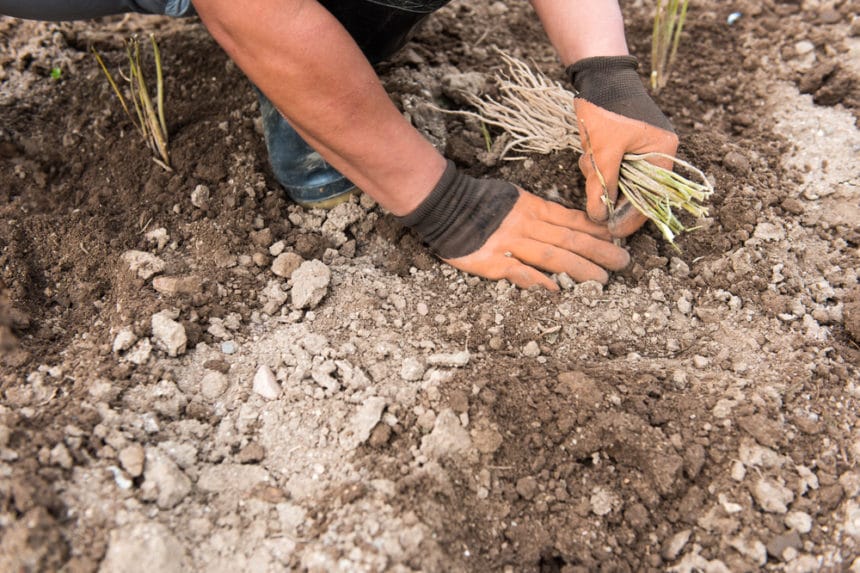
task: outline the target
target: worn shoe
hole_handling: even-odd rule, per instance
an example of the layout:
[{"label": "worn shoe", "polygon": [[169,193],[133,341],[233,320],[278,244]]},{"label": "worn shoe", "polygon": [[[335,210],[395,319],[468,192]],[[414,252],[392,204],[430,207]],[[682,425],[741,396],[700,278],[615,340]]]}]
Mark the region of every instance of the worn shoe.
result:
[{"label": "worn shoe", "polygon": [[271,167],[276,178],[292,200],[303,207],[327,209],[347,200],[350,196],[358,191],[355,185],[325,161],[322,156],[308,145],[264,95],[258,91],[265,139]]}]

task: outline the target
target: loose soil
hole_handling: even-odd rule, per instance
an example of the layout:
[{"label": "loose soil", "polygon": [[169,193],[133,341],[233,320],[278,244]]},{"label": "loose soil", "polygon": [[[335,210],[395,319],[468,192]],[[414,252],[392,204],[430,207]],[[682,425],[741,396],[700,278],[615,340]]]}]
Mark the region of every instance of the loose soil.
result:
[{"label": "loose soil", "polygon": [[[860,571],[860,428],[858,424],[860,338],[858,136],[860,25],[849,1],[707,1],[694,3],[671,81],[656,99],[678,128],[682,156],[708,172],[717,187],[710,216],[671,249],[650,226],[627,241],[634,262],[605,287],[585,282],[554,295],[468,277],[441,263],[366,196],[328,212],[304,211],[286,200],[269,172],[252,87],[195,20],[131,17],[55,25],[0,18],[0,571],[270,570],[515,571]],[[571,207],[585,204],[575,156],[563,153],[510,162],[487,150],[479,124],[429,107],[463,108],[451,85],[476,84],[491,95],[502,48],[564,82],[563,72],[528,4],[454,2],[432,17],[407,47],[379,70],[392,99],[426,136],[473,175],[502,177]],[[95,46],[114,67],[123,63],[122,39],[135,32],[157,34],[165,62],[173,172],[158,167],[122,112],[88,49]],[[320,304],[296,305],[307,278],[277,276],[270,267],[281,251],[324,262],[332,277]],[[631,50],[648,66],[651,3],[623,1]],[[173,347],[154,331],[152,316],[164,310],[186,334],[185,347]],[[146,251],[164,264],[158,278],[140,276],[122,256],[129,251]]]}]

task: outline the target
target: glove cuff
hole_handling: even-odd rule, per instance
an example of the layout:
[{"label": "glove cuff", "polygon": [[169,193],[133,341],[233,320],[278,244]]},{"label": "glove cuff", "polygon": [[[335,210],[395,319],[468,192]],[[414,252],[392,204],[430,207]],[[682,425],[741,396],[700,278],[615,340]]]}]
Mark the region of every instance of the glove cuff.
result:
[{"label": "glove cuff", "polygon": [[674,132],[673,126],[648,95],[637,72],[638,60],[633,56],[601,56],[582,59],[567,68],[567,72],[576,92],[576,96],[586,100],[604,109],[635,120],[641,121],[670,132]]},{"label": "glove cuff", "polygon": [[412,228],[436,254],[445,259],[459,258],[477,251],[498,228],[511,210],[519,197],[519,191],[512,184],[498,180],[479,180],[459,172],[452,161],[448,161],[445,171],[437,184],[424,201],[410,214],[396,218],[402,225]]}]

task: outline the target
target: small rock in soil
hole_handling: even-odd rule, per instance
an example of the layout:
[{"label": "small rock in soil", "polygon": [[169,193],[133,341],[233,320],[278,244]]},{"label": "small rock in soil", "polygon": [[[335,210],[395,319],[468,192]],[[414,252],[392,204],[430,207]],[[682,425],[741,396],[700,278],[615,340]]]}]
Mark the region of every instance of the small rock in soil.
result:
[{"label": "small rock in soil", "polygon": [[141,488],[141,494],[144,499],[150,501],[155,501],[160,509],[169,509],[175,507],[190,493],[192,486],[190,480],[169,456],[156,447],[147,447],[145,455],[144,482]]},{"label": "small rock in soil", "polygon": [[541,353],[540,347],[536,341],[529,341],[524,347],[522,351],[523,355],[527,357],[533,358],[539,356]]},{"label": "small rock in soil", "polygon": [[466,454],[472,449],[471,439],[468,432],[463,428],[457,415],[451,409],[445,409],[436,418],[432,433],[422,438],[421,450],[428,458],[437,459],[458,454]]},{"label": "small rock in soil", "polygon": [[206,185],[197,185],[191,194],[191,202],[194,207],[201,209],[208,209],[210,197],[210,189]]},{"label": "small rock in soil", "polygon": [[292,306],[297,309],[314,309],[327,294],[331,278],[331,272],[325,264],[318,260],[311,260],[303,263],[293,273],[291,278],[293,283],[292,291]]},{"label": "small rock in soil", "polygon": [[121,255],[122,260],[130,270],[143,280],[147,280],[156,274],[163,272],[166,266],[163,260],[156,256],[144,251],[130,250]]},{"label": "small rock in soil", "polygon": [[400,374],[402,379],[406,381],[418,381],[422,379],[426,369],[422,361],[417,358],[411,357],[407,357],[402,362]]},{"label": "small rock in soil", "polygon": [[109,545],[106,556],[99,569],[99,573],[148,573],[156,571],[160,573],[180,573],[190,570],[190,564],[183,545],[165,525],[152,521],[130,524],[111,532]]},{"label": "small rock in soil", "polygon": [[536,479],[530,476],[526,476],[518,480],[516,484],[516,491],[521,497],[527,500],[532,500],[538,490],[538,485]]},{"label": "small rock in soil", "polygon": [[442,77],[441,82],[443,94],[454,102],[462,104],[468,103],[468,96],[479,96],[485,88],[487,80],[486,76],[480,72],[467,72],[465,73],[454,73],[448,74]]},{"label": "small rock in soil", "polygon": [[261,365],[258,369],[253,380],[253,391],[267,400],[274,400],[281,394],[281,388],[276,379],[271,369],[266,365]]},{"label": "small rock in soil", "polygon": [[787,550],[793,550],[793,553],[796,557],[796,551],[802,548],[802,541],[797,531],[791,531],[791,532],[773,537],[768,543],[766,547],[769,554],[776,558],[788,561],[786,554]]},{"label": "small rock in soil", "polygon": [[462,352],[447,354],[434,354],[428,357],[427,361],[429,365],[433,366],[452,367],[464,367],[469,363],[471,356],[470,351],[460,351]]},{"label": "small rock in soil", "polygon": [[769,478],[762,478],[757,481],[752,488],[752,494],[756,501],[762,509],[768,512],[773,513],[783,514],[787,512],[788,505],[794,500],[794,493],[786,487]]},{"label": "small rock in soil", "polygon": [[137,337],[134,333],[131,328],[122,328],[117,334],[114,340],[112,349],[114,353],[118,353],[127,350],[132,347],[137,340]]},{"label": "small rock in soil", "polygon": [[380,448],[387,444],[391,436],[392,432],[391,428],[388,424],[380,423],[375,427],[371,433],[368,443],[371,447]]},{"label": "small rock in soil", "polygon": [[751,167],[748,159],[742,154],[736,151],[730,151],[723,157],[723,163],[725,167],[737,175],[746,175],[750,173]]},{"label": "small rock in soil", "polygon": [[143,447],[139,444],[135,443],[124,448],[119,452],[118,457],[120,463],[123,469],[133,478],[139,477],[143,473],[145,457],[145,453]]},{"label": "small rock in soil", "polygon": [[610,491],[602,487],[598,487],[594,489],[590,499],[590,508],[593,513],[598,516],[604,516],[608,514],[612,511],[614,505],[617,501],[617,497]]},{"label": "small rock in soil", "polygon": [[675,533],[664,545],[661,554],[666,561],[673,561],[678,557],[689,540],[692,532],[689,528]]},{"label": "small rock in soil", "polygon": [[386,406],[386,400],[380,397],[372,397],[365,400],[363,404],[358,408],[350,422],[350,428],[352,432],[354,443],[357,445],[366,442],[369,438],[372,431],[378,423]]},{"label": "small rock in soil", "polygon": [[167,352],[169,356],[175,357],[185,352],[186,348],[187,338],[184,326],[173,319],[178,318],[178,311],[172,310],[164,310],[152,316],[151,323],[153,338],[157,345]]},{"label": "small rock in soil", "polygon": [[226,375],[219,371],[209,370],[203,374],[200,384],[200,391],[204,398],[211,401],[216,399],[223,394],[229,385],[229,381]]},{"label": "small rock in soil", "polygon": [[264,459],[266,454],[265,450],[261,445],[256,442],[251,442],[243,448],[240,451],[237,455],[237,461],[241,464],[249,464],[258,463]]},{"label": "small rock in soil", "polygon": [[[860,495],[860,473],[853,471],[849,471],[842,474],[839,478],[838,482],[843,489],[845,494],[849,498],[853,498]],[[0,435],[2,435],[2,428],[0,428]],[[0,439],[0,446],[2,446],[2,439]]]},{"label": "small rock in soil", "polygon": [[289,252],[278,254],[272,264],[271,269],[274,274],[281,277],[289,279],[292,275],[302,264],[304,260],[298,253]]},{"label": "small rock in soil", "polygon": [[194,295],[202,292],[202,281],[199,277],[193,276],[160,276],[153,279],[153,288],[160,293],[167,296],[188,295]]},{"label": "small rock in soil", "polygon": [[806,534],[811,530],[813,522],[811,516],[804,512],[796,511],[792,511],[787,513],[784,521],[786,526],[795,531],[801,534]]},{"label": "small rock in soil", "polygon": [[474,444],[478,451],[485,454],[492,454],[498,450],[503,441],[503,437],[498,431],[485,422],[480,422],[475,425],[471,432],[471,436]]}]

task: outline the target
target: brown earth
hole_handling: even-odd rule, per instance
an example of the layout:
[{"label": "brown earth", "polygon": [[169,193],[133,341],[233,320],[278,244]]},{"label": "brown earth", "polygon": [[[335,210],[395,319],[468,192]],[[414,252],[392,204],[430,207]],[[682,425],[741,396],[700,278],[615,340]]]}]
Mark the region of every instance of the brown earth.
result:
[{"label": "brown earth", "polygon": [[[251,86],[196,21],[133,17],[64,25],[0,20],[0,571],[128,571],[145,562],[149,570],[640,571],[860,570],[860,430],[857,425],[860,292],[858,285],[858,74],[860,27],[850,1],[702,2],[692,7],[678,65],[657,101],[674,122],[682,142],[681,155],[707,172],[717,185],[711,215],[673,250],[649,227],[628,241],[634,264],[604,287],[586,282],[554,296],[472,278],[441,264],[365,196],[328,213],[303,211],[286,201],[269,173]],[[467,72],[480,72],[490,94],[500,48],[524,58],[562,82],[563,74],[528,5],[456,1],[438,13],[380,73],[392,98],[427,136],[470,173],[508,179],[572,207],[585,203],[575,157],[564,153],[504,163],[488,152],[477,124],[426,106],[461,107],[451,87]],[[114,67],[122,61],[122,37],[155,31],[165,60],[173,173],[156,165],[121,111],[88,50],[94,45]],[[281,251],[322,261],[332,276],[322,303],[295,308],[308,278],[275,276],[270,267]],[[649,52],[650,12],[642,2],[623,2],[631,50],[644,61]],[[169,357],[151,318],[167,309],[188,340]],[[149,252],[165,264],[155,278],[141,278],[122,258],[129,250]],[[262,365],[274,374],[273,399],[264,399],[251,382]]]}]

